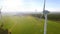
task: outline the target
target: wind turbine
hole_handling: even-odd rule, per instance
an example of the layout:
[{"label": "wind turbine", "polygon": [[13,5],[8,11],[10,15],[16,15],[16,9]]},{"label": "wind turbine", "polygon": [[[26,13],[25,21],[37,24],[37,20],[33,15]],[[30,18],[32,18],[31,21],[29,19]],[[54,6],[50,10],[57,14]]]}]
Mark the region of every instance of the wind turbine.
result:
[{"label": "wind turbine", "polygon": [[0,8],[0,20],[2,16],[1,13],[2,8]]},{"label": "wind turbine", "polygon": [[2,10],[2,6],[0,9],[0,18],[2,25],[1,23],[1,27],[3,27],[2,15],[1,10]]},{"label": "wind turbine", "polygon": [[44,34],[47,34],[47,16],[49,12],[48,10],[45,10],[46,0],[44,0],[43,12],[43,15],[45,19],[44,28]]}]

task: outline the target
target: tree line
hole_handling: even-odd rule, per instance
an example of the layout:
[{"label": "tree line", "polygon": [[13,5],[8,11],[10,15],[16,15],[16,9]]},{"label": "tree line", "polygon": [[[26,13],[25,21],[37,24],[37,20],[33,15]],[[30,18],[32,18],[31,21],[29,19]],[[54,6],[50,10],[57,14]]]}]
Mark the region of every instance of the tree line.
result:
[{"label": "tree line", "polygon": [[[48,20],[60,21],[60,14],[56,13],[55,14],[51,13],[52,14],[48,14]],[[43,20],[44,19],[44,15],[43,17],[42,14],[30,14],[34,17],[40,18],[42,15]]]}]

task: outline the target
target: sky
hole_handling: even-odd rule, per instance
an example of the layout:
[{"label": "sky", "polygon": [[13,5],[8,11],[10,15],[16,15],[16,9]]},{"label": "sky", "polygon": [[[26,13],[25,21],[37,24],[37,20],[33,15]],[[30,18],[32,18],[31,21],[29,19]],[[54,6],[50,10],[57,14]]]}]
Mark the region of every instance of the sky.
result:
[{"label": "sky", "polygon": [[[17,12],[15,11],[23,12],[27,12],[25,11],[31,12],[35,12],[36,9],[37,11],[38,12],[43,10],[43,6],[44,0],[0,0],[0,8],[2,8],[2,12]],[[46,0],[46,8],[44,9],[51,11],[60,11],[60,0]]]}]

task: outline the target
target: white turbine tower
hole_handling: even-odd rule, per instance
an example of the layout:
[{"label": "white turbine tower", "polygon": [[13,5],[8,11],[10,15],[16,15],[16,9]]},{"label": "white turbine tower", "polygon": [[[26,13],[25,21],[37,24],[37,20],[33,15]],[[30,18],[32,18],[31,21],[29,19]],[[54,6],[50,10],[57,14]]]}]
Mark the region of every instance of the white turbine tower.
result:
[{"label": "white turbine tower", "polygon": [[1,12],[2,8],[0,8],[0,20],[2,16],[1,17]]},{"label": "white turbine tower", "polygon": [[1,26],[3,26],[2,15],[2,11],[1,13],[2,8],[1,6],[0,10],[0,14]]},{"label": "white turbine tower", "polygon": [[46,10],[45,9],[46,0],[44,0],[43,12],[43,16],[45,17],[44,29],[44,34],[47,34],[47,15],[49,12],[50,11]]}]

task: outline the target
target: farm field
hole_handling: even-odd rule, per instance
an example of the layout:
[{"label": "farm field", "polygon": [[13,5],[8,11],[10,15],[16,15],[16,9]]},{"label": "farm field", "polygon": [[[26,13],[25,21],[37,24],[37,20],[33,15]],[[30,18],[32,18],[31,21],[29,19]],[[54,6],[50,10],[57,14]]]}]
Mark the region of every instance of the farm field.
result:
[{"label": "farm field", "polygon": [[[43,32],[44,28],[44,19],[41,20],[37,18],[30,16],[3,16],[2,21],[4,23],[4,27],[2,28],[7,29],[10,31],[11,31],[12,34],[43,34],[44,30]],[[60,23],[55,22],[57,21],[52,21],[48,20],[48,21],[47,25],[48,23],[47,28],[47,34],[60,34]],[[1,23],[1,22],[0,21],[0,23]]]}]

